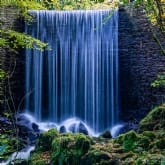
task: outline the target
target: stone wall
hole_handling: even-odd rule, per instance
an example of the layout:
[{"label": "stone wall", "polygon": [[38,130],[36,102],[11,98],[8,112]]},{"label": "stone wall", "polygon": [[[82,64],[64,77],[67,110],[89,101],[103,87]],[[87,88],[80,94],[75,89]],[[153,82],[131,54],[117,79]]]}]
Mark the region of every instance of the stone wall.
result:
[{"label": "stone wall", "polygon": [[[146,16],[144,10],[141,8],[129,9],[131,8],[123,8],[121,7],[119,11],[119,49],[120,71],[120,87],[121,109],[120,114],[122,119],[126,120],[130,120],[133,118],[138,120],[145,116],[148,111],[153,107],[162,103],[165,99],[165,89],[161,88],[157,89],[152,88],[151,84],[156,78],[158,74],[164,71],[165,73],[165,56],[161,54],[160,48],[158,44],[154,39],[151,30],[151,26],[149,20]],[[161,41],[164,41],[161,35],[157,29],[156,32]]]},{"label": "stone wall", "polygon": [[[0,47],[0,69],[2,69],[6,72],[7,76],[5,79],[1,80],[0,81],[0,114],[5,111],[9,112],[17,110],[21,99],[23,97],[24,79],[24,57],[22,51],[20,50],[15,51],[6,46],[7,47]],[[18,9],[17,9],[13,7],[10,7],[6,8],[0,8],[0,21],[2,26],[0,27],[4,30],[9,29],[17,29],[18,31],[22,31],[23,27],[23,22],[20,18]]]}]

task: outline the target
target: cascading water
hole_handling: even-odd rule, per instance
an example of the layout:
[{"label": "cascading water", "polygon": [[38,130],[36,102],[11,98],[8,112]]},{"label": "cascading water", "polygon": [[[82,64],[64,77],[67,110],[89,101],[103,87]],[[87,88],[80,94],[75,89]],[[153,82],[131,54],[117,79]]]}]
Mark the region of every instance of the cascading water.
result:
[{"label": "cascading water", "polygon": [[34,116],[39,121],[49,121],[59,123],[69,118],[76,117],[88,124],[94,131],[99,132],[111,127],[117,122],[119,105],[118,100],[118,11],[102,10],[94,10],[84,11],[81,10],[77,11],[28,11],[35,16],[35,22],[30,25],[26,25],[26,32],[32,36],[41,40],[49,44],[50,49],[44,51],[30,50],[26,50],[26,90],[27,96],[25,102],[25,109]]}]

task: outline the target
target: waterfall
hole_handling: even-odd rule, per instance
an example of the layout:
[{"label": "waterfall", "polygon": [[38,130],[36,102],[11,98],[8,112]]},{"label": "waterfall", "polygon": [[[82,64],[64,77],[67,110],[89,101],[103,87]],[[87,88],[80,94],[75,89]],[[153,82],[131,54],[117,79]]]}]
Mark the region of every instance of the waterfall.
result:
[{"label": "waterfall", "polygon": [[97,132],[102,131],[114,125],[118,119],[119,104],[118,93],[118,11],[104,10],[95,10],[55,11],[44,11],[46,10],[36,11],[32,10],[28,12],[33,15],[35,19],[33,23],[29,24],[26,24],[25,31],[32,36],[41,40],[49,44],[49,49],[42,51],[26,49],[26,90],[25,109],[35,117],[39,121],[49,121],[59,123],[70,118],[76,117],[84,122]]}]

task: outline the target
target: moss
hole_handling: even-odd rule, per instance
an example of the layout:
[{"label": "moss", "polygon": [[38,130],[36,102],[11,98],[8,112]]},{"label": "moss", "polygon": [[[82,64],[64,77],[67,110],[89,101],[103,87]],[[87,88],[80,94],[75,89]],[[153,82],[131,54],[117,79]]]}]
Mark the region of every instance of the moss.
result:
[{"label": "moss", "polygon": [[151,139],[152,140],[154,140],[156,137],[155,133],[151,131],[145,131],[144,130],[143,135]]},{"label": "moss", "polygon": [[140,132],[141,132],[149,130],[157,130],[164,129],[165,127],[165,104],[162,105],[157,107],[152,110],[140,123],[139,133]]},{"label": "moss", "polygon": [[143,149],[148,149],[151,141],[149,137],[144,136],[140,136],[142,137],[138,140],[137,145],[137,146],[142,148]]},{"label": "moss", "polygon": [[143,155],[136,160],[135,164],[138,165],[157,165],[161,164],[161,160],[163,159],[163,155],[159,154],[146,154],[148,155]]},{"label": "moss", "polygon": [[81,164],[83,165],[83,164],[88,165],[97,164],[95,163],[100,164],[102,163],[102,165],[109,163],[109,161],[113,160],[111,159],[111,155],[107,152],[96,149],[93,149],[91,150],[86,154],[83,156],[81,160]]},{"label": "moss", "polygon": [[49,131],[42,133],[39,137],[38,142],[36,148],[36,150],[42,151],[46,151],[51,149],[51,144],[54,138],[58,136],[58,131],[55,129],[50,129]]},{"label": "moss", "polygon": [[9,165],[14,165],[12,164],[17,165],[28,165],[28,164],[27,160],[19,159],[17,159],[9,163]]},{"label": "moss", "polygon": [[165,137],[161,139],[157,139],[157,140],[153,142],[151,146],[159,149],[165,149]]},{"label": "moss", "polygon": [[21,149],[21,143],[14,137],[4,134],[2,135],[0,135],[0,159],[5,160],[9,158],[12,153],[16,152],[16,151]]},{"label": "moss", "polygon": [[42,152],[36,152],[38,153],[33,153],[30,158],[29,163],[31,165],[48,165],[50,162],[50,153],[48,152],[44,152],[40,153]]},{"label": "moss", "polygon": [[53,160],[51,161],[55,164],[65,164],[69,162],[70,164],[74,165],[79,164],[79,163],[81,156],[85,154],[89,150],[90,146],[90,139],[89,137],[82,134],[70,134],[66,133],[68,134],[64,134],[54,139],[52,145],[52,154]]},{"label": "moss", "polygon": [[130,151],[136,149],[137,143],[138,138],[139,138],[137,134],[134,130],[129,131],[128,133],[120,135],[116,140],[115,138],[115,142],[116,142],[122,145],[125,152],[126,151]]}]

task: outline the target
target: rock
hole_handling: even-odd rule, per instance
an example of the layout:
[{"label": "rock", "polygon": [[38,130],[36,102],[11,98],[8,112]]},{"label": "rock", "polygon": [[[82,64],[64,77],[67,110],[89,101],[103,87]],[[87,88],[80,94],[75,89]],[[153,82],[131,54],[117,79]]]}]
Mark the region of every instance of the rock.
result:
[{"label": "rock", "polygon": [[60,133],[66,133],[66,130],[65,126],[61,126],[59,130]]},{"label": "rock", "polygon": [[35,132],[39,132],[39,127],[36,123],[32,123],[32,127]]},{"label": "rock", "polygon": [[24,124],[22,125],[26,124],[30,124],[31,122],[30,121],[25,115],[21,114],[17,114],[16,116],[16,120],[17,124]]},{"label": "rock", "polygon": [[50,149],[51,145],[52,142],[55,137],[57,137],[58,133],[57,129],[53,129],[55,128],[48,130],[48,131],[41,134],[40,134],[38,142],[36,148],[38,151],[46,151]]},{"label": "rock", "polygon": [[100,136],[104,138],[108,138],[108,139],[112,138],[111,132],[108,130],[107,130],[100,135]]},{"label": "rock", "polygon": [[[53,154],[51,155],[54,155],[52,164],[59,164],[59,159],[61,163],[61,164],[65,164],[66,160],[72,165],[77,165],[81,157],[87,153],[89,151],[91,142],[90,138],[88,136],[81,134],[74,134],[69,133],[65,134],[62,134],[55,138],[54,139],[52,143],[52,150]],[[63,159],[63,157],[65,154],[65,159]],[[58,154],[57,152],[58,150]]]},{"label": "rock", "polygon": [[139,132],[148,131],[153,131],[158,130],[165,129],[165,104],[162,105],[157,107],[150,111],[148,115],[142,120],[141,120],[139,128]]},{"label": "rock", "polygon": [[13,124],[5,117],[1,117],[0,115],[0,123],[9,125]]},{"label": "rock", "polygon": [[84,133],[82,134],[88,135],[88,131],[84,124],[80,122],[79,126],[78,127],[78,132],[80,133]]},{"label": "rock", "polygon": [[33,124],[25,115],[21,114],[18,114],[16,117],[16,121],[17,127],[19,130],[19,137],[20,137],[22,142],[26,145],[34,145],[36,141],[39,136],[40,132],[39,128],[37,124],[33,122]]},{"label": "rock", "polygon": [[25,134],[27,133],[28,135],[28,132],[33,132],[33,128],[32,130],[31,125],[18,125],[20,124],[17,125],[20,131],[20,133],[24,133],[22,134],[26,133]]},{"label": "rock", "polygon": [[126,123],[125,123],[123,127],[120,129],[118,133],[119,135],[130,131],[130,130],[134,130],[137,131],[138,129],[138,124],[130,121]]},{"label": "rock", "polygon": [[69,128],[69,131],[73,132],[71,133],[76,133],[76,124],[72,124]]},{"label": "rock", "polygon": [[[106,165],[111,164],[112,158],[110,154],[106,152],[95,149],[92,150],[91,150],[86,154],[84,155],[80,161],[80,165],[91,165],[95,164]],[[114,164],[116,165],[115,162]]]}]

